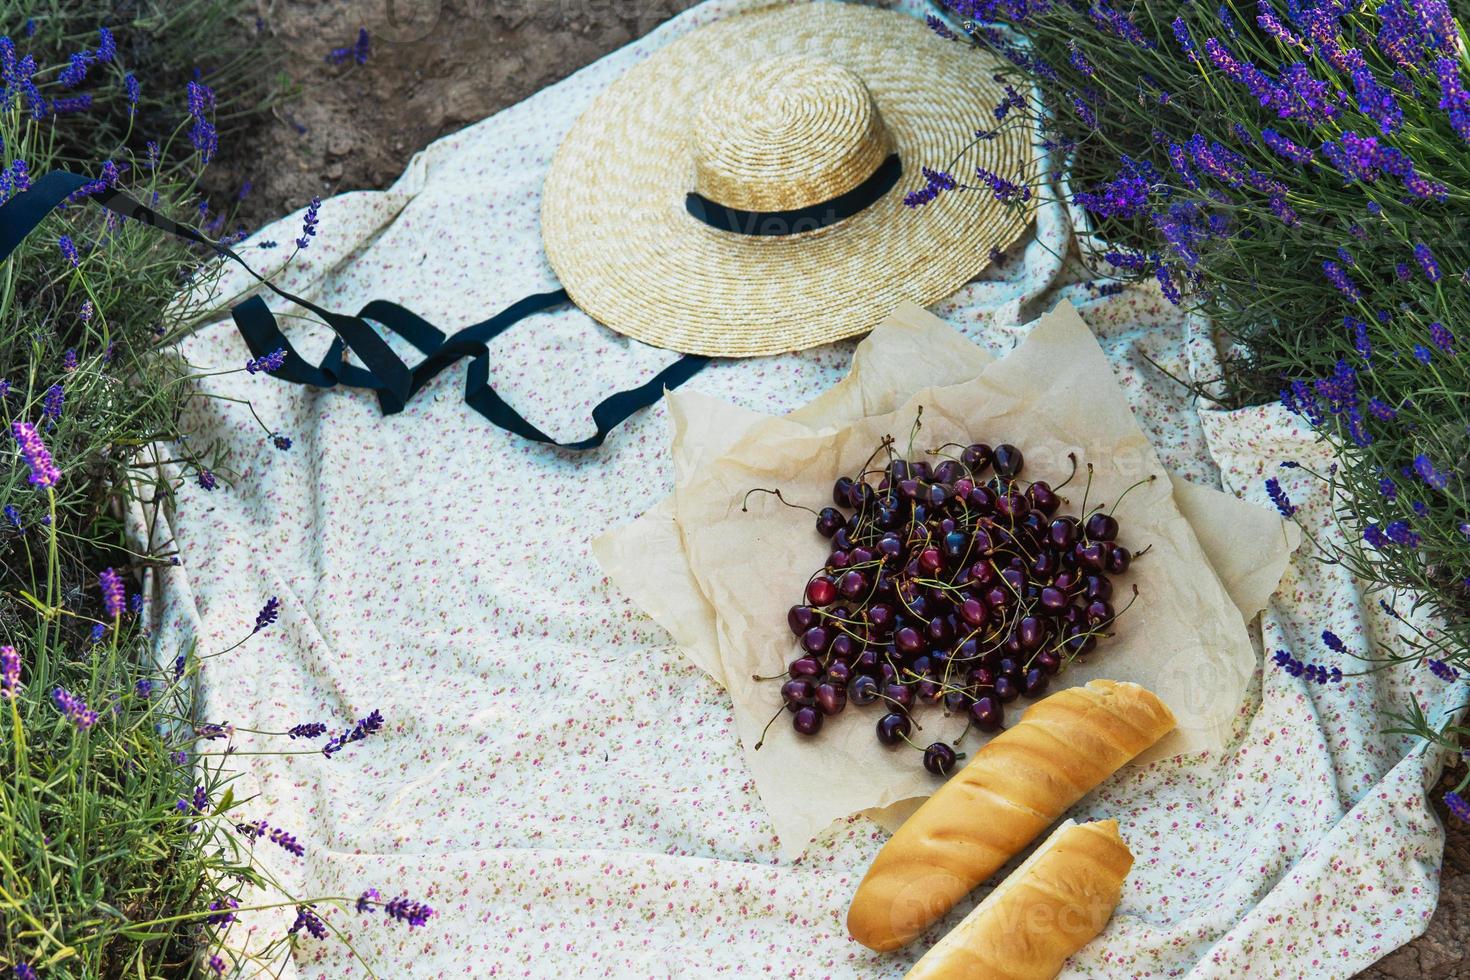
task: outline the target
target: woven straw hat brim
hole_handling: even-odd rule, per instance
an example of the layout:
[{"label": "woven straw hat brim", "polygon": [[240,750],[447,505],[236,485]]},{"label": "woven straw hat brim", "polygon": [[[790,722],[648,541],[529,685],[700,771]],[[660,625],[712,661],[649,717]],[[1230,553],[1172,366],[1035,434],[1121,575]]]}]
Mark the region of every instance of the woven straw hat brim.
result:
[{"label": "woven straw hat brim", "polygon": [[[903,14],[840,3],[818,2],[737,15],[674,41],[610,85],[575,123],[553,159],[543,192],[542,233],[547,258],[574,302],[608,327],[646,343],[687,353],[721,356],[759,356],[797,350],[868,332],[904,298],[926,306],[953,292],[987,266],[991,248],[1004,249],[1020,237],[1030,218],[981,190],[945,194],[919,210],[903,206],[905,192],[924,186],[920,166],[944,167],[986,125],[1005,91],[991,76],[1000,65],[988,54],[936,37],[924,24]],[[903,163],[903,177],[883,198],[852,217],[817,231],[786,237],[750,236],[714,229],[688,214],[683,201],[694,180],[690,127],[708,86],[745,66],[786,55],[808,55],[836,61],[864,79]],[[1029,130],[1015,125],[979,147],[985,167],[1018,181],[1032,177],[1033,155]]]}]

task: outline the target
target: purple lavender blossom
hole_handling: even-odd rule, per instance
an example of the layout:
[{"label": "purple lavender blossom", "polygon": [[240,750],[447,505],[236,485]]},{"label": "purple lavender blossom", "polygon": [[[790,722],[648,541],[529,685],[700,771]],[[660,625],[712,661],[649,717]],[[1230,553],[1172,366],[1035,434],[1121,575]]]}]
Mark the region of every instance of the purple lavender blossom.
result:
[{"label": "purple lavender blossom", "polygon": [[290,450],[293,444],[292,440],[288,437],[280,434],[276,434],[272,436],[272,443],[277,450],[286,451]]},{"label": "purple lavender blossom", "polygon": [[1330,649],[1338,653],[1346,653],[1347,649],[1343,641],[1334,632],[1329,629],[1324,629],[1321,633],[1321,637],[1324,644]]},{"label": "purple lavender blossom", "polygon": [[1360,289],[1338,262],[1328,260],[1323,262],[1324,274],[1330,283],[1348,298],[1355,301],[1362,300],[1362,295]]},{"label": "purple lavender blossom", "polygon": [[360,741],[381,730],[384,722],[380,711],[375,709],[368,715],[357,721],[353,728],[329,739],[322,749],[323,755],[330,758],[349,744]]},{"label": "purple lavender blossom", "polygon": [[84,82],[89,71],[96,58],[92,51],[85,49],[70,55],[68,64],[61,72],[58,77],[59,83],[65,88],[75,88]]},{"label": "purple lavender blossom", "polygon": [[89,93],[73,97],[56,99],[48,107],[50,112],[56,115],[72,115],[90,110],[93,103],[93,96]]},{"label": "purple lavender blossom", "polygon": [[117,44],[113,33],[108,27],[99,27],[99,46],[97,52],[97,61],[103,63],[110,63],[117,57]]},{"label": "purple lavender blossom", "polygon": [[1390,405],[1378,398],[1374,397],[1368,402],[1368,409],[1371,415],[1381,421],[1386,422],[1394,421],[1397,417],[1397,411]]},{"label": "purple lavender blossom", "polygon": [[921,172],[926,181],[925,188],[910,192],[903,201],[907,207],[914,208],[921,207],[937,198],[941,192],[954,189],[957,185],[954,177],[947,172],[932,169],[928,167],[922,167]]},{"label": "purple lavender blossom", "polygon": [[62,383],[56,383],[48,387],[43,397],[43,416],[53,424],[61,418],[65,402],[65,392]]},{"label": "purple lavender blossom", "polygon": [[1278,17],[1268,0],[1258,0],[1256,22],[1263,32],[1285,46],[1300,48],[1304,50],[1308,47],[1303,40],[1292,32],[1286,26]]},{"label": "purple lavender blossom", "polygon": [[1076,93],[1069,93],[1072,108],[1079,118],[1089,129],[1096,129],[1098,124],[1095,112],[1086,99]]},{"label": "purple lavender blossom", "polygon": [[22,521],[20,511],[14,505],[6,504],[3,509],[3,513],[5,520],[17,529],[22,528]]},{"label": "purple lavender blossom", "polygon": [[1447,474],[1435,468],[1432,462],[1426,454],[1420,454],[1415,457],[1413,465],[1414,471],[1424,483],[1433,489],[1442,491],[1446,489],[1449,481]]},{"label": "purple lavender blossom", "polygon": [[1390,135],[1402,125],[1403,115],[1391,91],[1379,83],[1358,49],[1354,48],[1347,51],[1344,56],[1350,68],[1350,74],[1360,111],[1377,122],[1382,135]]},{"label": "purple lavender blossom", "polygon": [[1433,344],[1444,352],[1454,354],[1453,347],[1455,340],[1454,334],[1439,321],[1429,323],[1428,329],[1430,338]]},{"label": "purple lavender blossom", "polygon": [[1030,200],[1032,194],[1030,186],[1024,187],[982,167],[976,167],[976,175],[991,191],[996,200],[1005,203],[1024,202]]},{"label": "purple lavender blossom", "polygon": [[19,655],[14,646],[4,644],[0,649],[0,699],[10,699],[15,697],[18,689],[21,664]]},{"label": "purple lavender blossom", "polygon": [[1282,517],[1290,519],[1295,515],[1298,509],[1290,500],[1277,478],[1273,477],[1265,481],[1266,490],[1269,497]]},{"label": "purple lavender blossom", "polygon": [[101,623],[96,623],[91,628],[89,634],[89,643],[93,645],[101,643],[107,632],[107,627]]},{"label": "purple lavender blossom", "polygon": [[99,716],[97,712],[89,708],[85,701],[76,697],[62,687],[58,686],[52,692],[52,699],[59,711],[74,725],[79,729],[86,730],[93,726],[98,720]]},{"label": "purple lavender blossom", "polygon": [[227,925],[235,920],[237,916],[233,910],[238,909],[239,903],[235,898],[227,896],[222,899],[213,900],[208,904],[208,909],[215,914],[208,916],[205,920],[207,924],[217,926]]},{"label": "purple lavender blossom", "polygon": [[1412,348],[1412,353],[1415,358],[1426,365],[1431,364],[1433,360],[1433,355],[1431,350],[1422,344],[1417,344]]},{"label": "purple lavender blossom", "polygon": [[1193,41],[1189,33],[1188,27],[1182,17],[1176,17],[1171,24],[1172,32],[1176,42],[1189,61],[1193,63],[1197,62],[1198,58]]},{"label": "purple lavender blossom", "polygon": [[15,980],[38,980],[38,975],[34,968],[28,963],[24,962],[18,962],[14,968],[14,976]]},{"label": "purple lavender blossom", "polygon": [[248,373],[253,374],[263,372],[269,374],[280,369],[286,359],[287,353],[284,348],[279,348],[269,353],[247,361],[245,368]]},{"label": "purple lavender blossom", "polygon": [[1280,156],[1297,165],[1302,166],[1312,161],[1315,153],[1310,149],[1299,145],[1271,128],[1262,128],[1261,137],[1266,146]]},{"label": "purple lavender blossom", "polygon": [[1263,107],[1277,104],[1281,100],[1277,88],[1267,76],[1250,61],[1237,59],[1227,46],[1214,37],[1208,37],[1204,43],[1204,50],[1211,63],[1231,80],[1245,87]]},{"label": "purple lavender blossom", "polygon": [[1262,105],[1274,105],[1279,117],[1298,120],[1309,126],[1319,126],[1335,118],[1341,112],[1334,95],[1336,90],[1332,84],[1315,76],[1306,63],[1298,61],[1283,67],[1275,92],[1274,102]]},{"label": "purple lavender blossom", "polygon": [[360,894],[356,902],[356,908],[359,914],[370,914],[374,911],[373,904],[382,904],[379,902],[380,894],[376,888],[368,888]]},{"label": "purple lavender blossom", "polygon": [[228,966],[226,960],[216,953],[209,956],[207,962],[210,969],[217,975],[223,975]]},{"label": "purple lavender blossom", "polygon": [[122,616],[125,609],[126,599],[125,586],[120,576],[111,568],[106,568],[99,574],[99,586],[102,596],[104,609],[108,617],[115,619]]},{"label": "purple lavender blossom", "polygon": [[79,267],[80,263],[79,253],[75,244],[69,235],[63,235],[58,238],[58,247],[64,257],[74,268]]},{"label": "purple lavender blossom", "polygon": [[192,121],[189,133],[190,144],[201,154],[201,159],[205,164],[211,161],[218,149],[218,134],[208,115],[214,110],[216,102],[214,93],[210,88],[195,80],[190,80],[187,84],[187,109]]},{"label": "purple lavender blossom", "polygon": [[258,612],[252,634],[261,631],[275,622],[279,616],[280,602],[278,597],[272,596]]},{"label": "purple lavender blossom", "polygon": [[1095,75],[1095,67],[1089,62],[1084,53],[1074,40],[1069,45],[1068,61],[1074,69],[1084,76],[1090,78]]},{"label": "purple lavender blossom", "polygon": [[1398,496],[1398,487],[1390,477],[1382,477],[1379,482],[1379,493],[1387,500],[1391,502],[1396,500]]},{"label": "purple lavender blossom", "polygon": [[270,841],[295,856],[299,857],[305,855],[305,849],[292,834],[279,827],[275,827],[270,831],[269,836]]},{"label": "purple lavender blossom", "polygon": [[1344,325],[1352,332],[1354,350],[1366,361],[1372,360],[1372,350],[1367,321],[1348,315],[1344,317]]},{"label": "purple lavender blossom", "polygon": [[1442,661],[1430,659],[1427,662],[1430,672],[1436,677],[1445,682],[1452,682],[1458,679],[1460,675],[1456,670]]},{"label": "purple lavender blossom", "polygon": [[39,488],[53,488],[60,482],[61,473],[33,424],[19,420],[12,422],[12,433],[18,445],[20,453],[30,469],[29,482]]},{"label": "purple lavender blossom", "polygon": [[134,115],[141,96],[141,87],[139,81],[131,71],[124,75],[124,83],[130,118]]},{"label": "purple lavender blossom", "polygon": [[318,197],[313,197],[303,218],[303,233],[296,241],[297,248],[303,250],[309,247],[310,241],[317,235],[318,216],[322,200]]},{"label": "purple lavender blossom", "polygon": [[1434,63],[1434,70],[1440,85],[1441,95],[1439,107],[1447,112],[1452,127],[1464,142],[1470,143],[1470,95],[1465,92],[1460,80],[1458,58],[1438,58]]},{"label": "purple lavender blossom", "polygon": [[319,737],[327,731],[327,726],[319,722],[297,724],[285,733],[292,739],[303,738],[309,739]]},{"label": "purple lavender blossom", "polygon": [[1376,137],[1364,137],[1352,131],[1348,131],[1336,142],[1330,141],[1323,143],[1321,149],[1323,153],[1343,177],[1345,185],[1355,182],[1372,183],[1379,177],[1382,159]]},{"label": "purple lavender blossom", "polygon": [[943,20],[932,14],[928,14],[925,18],[926,25],[937,35],[942,39],[951,41],[958,40],[958,36],[953,32]]},{"label": "purple lavender blossom", "polygon": [[387,916],[407,923],[410,929],[425,925],[429,917],[434,914],[434,910],[422,902],[412,901],[405,896],[400,896],[385,904],[384,909]]},{"label": "purple lavender blossom", "polygon": [[318,940],[326,939],[329,933],[325,925],[314,911],[314,906],[308,904],[298,906],[296,919],[288,931],[288,935],[293,935],[300,931],[304,930]]},{"label": "purple lavender blossom", "polygon": [[1420,535],[1412,529],[1411,525],[1406,520],[1394,520],[1384,527],[1384,534],[1392,543],[1412,549],[1418,547],[1422,539]]},{"label": "purple lavender blossom", "polygon": [[1461,821],[1470,822],[1470,804],[1456,792],[1449,791],[1444,794],[1444,800],[1448,810]]},{"label": "purple lavender blossom", "polygon": [[198,485],[203,489],[207,491],[213,491],[218,485],[217,477],[208,469],[200,469],[197,476]]},{"label": "purple lavender blossom", "polygon": [[1438,283],[1441,278],[1441,272],[1432,252],[1427,244],[1421,242],[1416,244],[1413,251],[1415,259],[1428,280],[1432,283]]},{"label": "purple lavender blossom", "polygon": [[1342,670],[1335,665],[1329,668],[1321,664],[1305,663],[1292,656],[1289,652],[1283,649],[1278,649],[1273,658],[1275,663],[1292,677],[1305,677],[1308,681],[1321,684],[1330,683],[1340,683],[1343,678]]}]

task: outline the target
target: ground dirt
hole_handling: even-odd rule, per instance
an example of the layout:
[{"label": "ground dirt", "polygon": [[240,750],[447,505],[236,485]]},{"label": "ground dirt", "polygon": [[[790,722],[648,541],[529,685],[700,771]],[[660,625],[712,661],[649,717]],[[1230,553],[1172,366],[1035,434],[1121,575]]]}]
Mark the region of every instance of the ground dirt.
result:
[{"label": "ground dirt", "polygon": [[[240,213],[248,228],[303,206],[310,198],[354,189],[386,187],[398,176],[412,154],[435,139],[511,105],[642,34],[693,3],[689,0],[261,0],[262,43],[278,45],[299,94],[223,147],[218,192],[231,194],[247,179],[254,185]],[[1440,818],[1449,829],[1439,906],[1426,935],[1382,960],[1359,977],[1369,980],[1470,979],[1470,830],[1439,807]],[[330,66],[324,57],[331,49],[350,45],[363,25],[369,29],[373,49],[366,65]]]}]

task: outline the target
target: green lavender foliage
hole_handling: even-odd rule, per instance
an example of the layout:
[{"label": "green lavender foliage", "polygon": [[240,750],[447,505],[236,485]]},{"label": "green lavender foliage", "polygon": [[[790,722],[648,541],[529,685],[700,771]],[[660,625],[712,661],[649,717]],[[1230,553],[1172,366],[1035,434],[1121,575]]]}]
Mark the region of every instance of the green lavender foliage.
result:
[{"label": "green lavender foliage", "polygon": [[[1331,483],[1351,546],[1332,551],[1396,610],[1425,606],[1443,628],[1378,653],[1384,659],[1438,660],[1470,672],[1470,207],[1470,103],[1456,95],[1468,75],[1463,26],[1470,4],[1414,0],[1361,3],[1142,2],[1123,5],[1077,0],[961,0],[950,10],[962,36],[1011,60],[1010,81],[1038,85],[1043,97],[1027,107],[1069,168],[1074,196],[1094,217],[1099,249],[1114,250],[1100,273],[1159,278],[1167,293],[1208,315],[1235,341],[1223,376],[1208,389],[1230,405],[1259,404],[1287,396],[1339,451]],[[1332,159],[1348,133],[1377,141],[1345,159],[1369,165],[1360,173]],[[1263,143],[1266,128],[1311,152],[1311,162],[1295,162]],[[1261,76],[1221,69],[1204,49],[1214,37],[1238,64],[1252,63]],[[1328,261],[1350,276],[1361,296],[1348,296],[1328,279]],[[1360,96],[1365,77],[1391,98],[1393,110]],[[1452,744],[1435,722],[1416,714],[1410,728]],[[1435,263],[1429,271],[1414,252],[1426,245]],[[1355,54],[1368,75],[1354,78]],[[1305,112],[1313,97],[1328,108]]]},{"label": "green lavender foliage", "polygon": [[[196,758],[190,691],[200,661],[185,650],[181,664],[156,664],[138,614],[109,615],[103,608],[97,575],[104,566],[118,569],[130,594],[140,591],[145,571],[173,560],[171,542],[156,536],[142,553],[130,549],[121,518],[131,503],[165,506],[173,487],[151,475],[149,448],[156,440],[187,445],[177,421],[192,392],[187,366],[161,342],[192,313],[174,294],[200,267],[202,254],[134,222],[110,222],[98,207],[80,202],[49,218],[0,268],[0,375],[10,388],[0,407],[0,604],[0,646],[14,647],[21,664],[18,689],[0,701],[0,975],[10,978],[23,963],[43,977],[179,977],[193,974],[208,939],[208,904],[257,877],[248,860],[217,828],[227,825],[234,802],[213,768]],[[181,221],[198,222],[201,159],[189,140],[184,88],[196,64],[219,96],[213,122],[239,121],[269,98],[271,61],[248,58],[252,29],[238,0],[87,2],[0,2],[0,31],[13,38],[19,54],[35,56],[37,89],[48,100],[91,94],[89,110],[35,119],[17,93],[0,112],[0,161],[8,172],[23,159],[32,178],[58,167],[98,176],[105,160],[124,165],[119,187]],[[33,487],[9,428],[15,419],[35,423],[63,475],[54,491]],[[92,64],[82,84],[66,89],[58,79],[72,52],[100,47],[99,25],[111,28],[119,49],[113,61]],[[100,715],[88,729],[67,718],[52,695],[60,687]],[[179,464],[187,474],[224,464],[208,446],[194,446]],[[60,385],[60,417],[47,418],[47,391]],[[137,79],[139,99],[130,106],[124,73]],[[75,266],[61,251],[62,235],[78,248]],[[209,810],[199,815],[192,802],[201,783]],[[149,140],[161,147],[150,165]]]}]

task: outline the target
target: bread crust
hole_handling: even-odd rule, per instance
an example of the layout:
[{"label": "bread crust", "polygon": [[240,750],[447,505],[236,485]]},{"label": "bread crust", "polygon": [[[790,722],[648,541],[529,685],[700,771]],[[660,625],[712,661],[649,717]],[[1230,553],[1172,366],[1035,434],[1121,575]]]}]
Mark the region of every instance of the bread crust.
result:
[{"label": "bread crust", "polygon": [[996,736],[910,817],[881,850],[856,891],[847,919],[848,932],[861,944],[879,952],[905,947],[1036,837],[1085,794],[1176,726],[1172,713],[1154,694],[1137,684],[1096,679],[1081,687],[1064,689],[1032,705],[1018,724]]},{"label": "bread crust", "polygon": [[906,974],[906,980],[1051,980],[1061,971],[1066,959],[1101,933],[1121,898],[1123,884],[1134,860],[1113,819],[1086,824],[1065,826],[1052,835],[1037,853],[934,947]]}]

